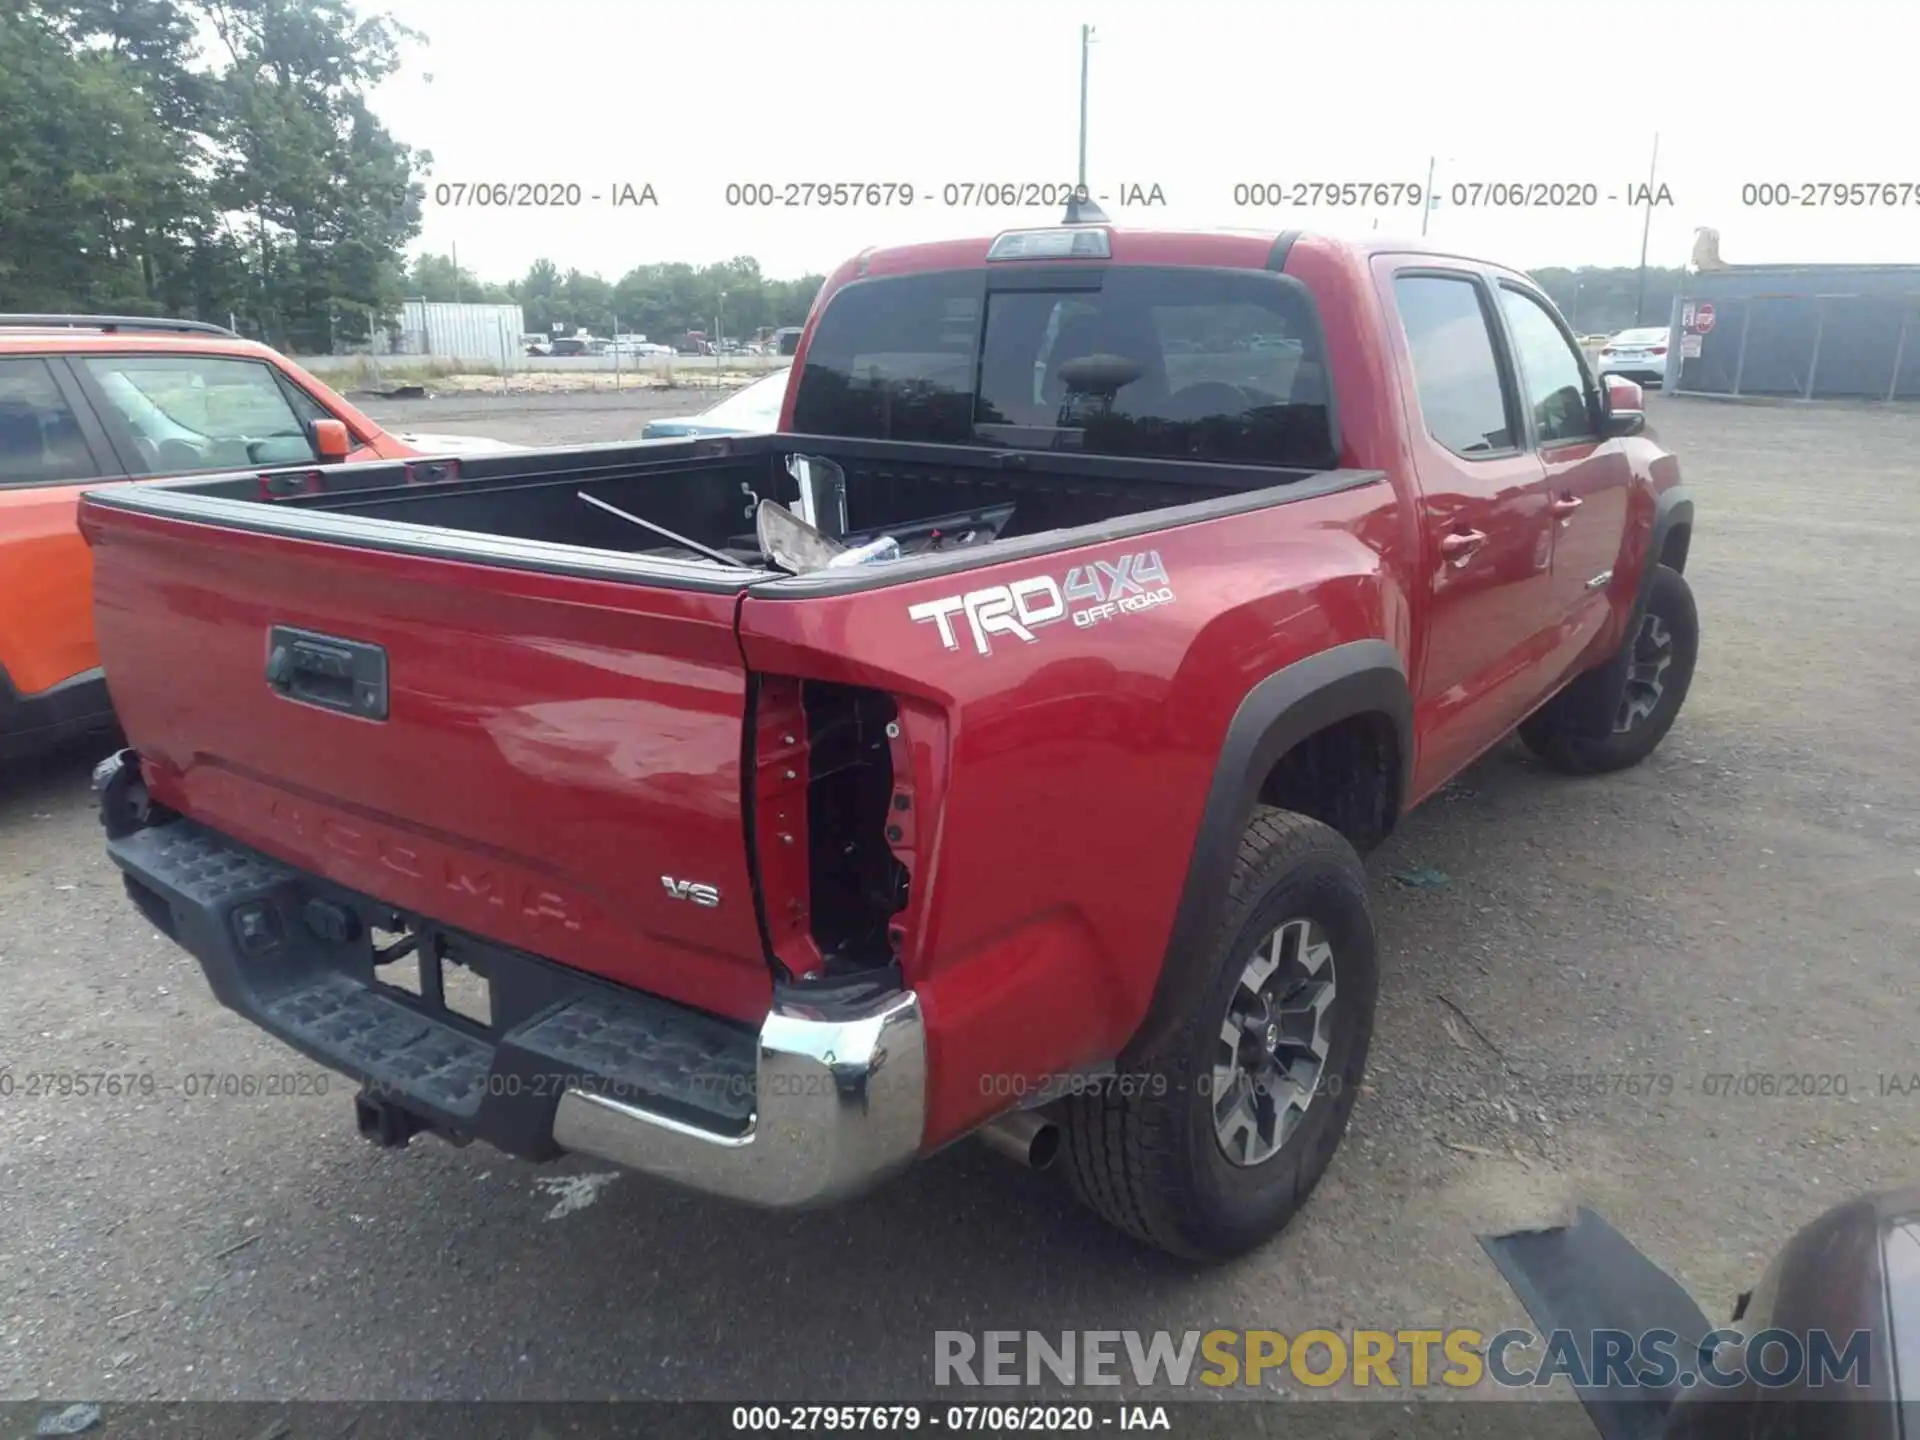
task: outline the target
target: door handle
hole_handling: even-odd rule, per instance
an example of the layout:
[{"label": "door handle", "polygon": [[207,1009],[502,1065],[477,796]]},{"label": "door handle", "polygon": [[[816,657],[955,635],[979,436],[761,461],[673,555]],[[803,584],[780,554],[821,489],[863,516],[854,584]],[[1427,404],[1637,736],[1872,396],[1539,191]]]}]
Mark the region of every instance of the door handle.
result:
[{"label": "door handle", "polygon": [[1570,515],[1579,509],[1583,503],[1582,499],[1572,496],[1563,496],[1554,500],[1550,504],[1550,512],[1556,515],[1563,516]]},{"label": "door handle", "polygon": [[1486,542],[1487,536],[1480,531],[1468,531],[1449,534],[1441,538],[1440,545],[1442,555],[1452,562],[1456,567],[1464,565]]},{"label": "door handle", "polygon": [[380,646],[277,625],[270,627],[265,677],[270,687],[284,698],[381,722],[389,718],[387,652]]}]

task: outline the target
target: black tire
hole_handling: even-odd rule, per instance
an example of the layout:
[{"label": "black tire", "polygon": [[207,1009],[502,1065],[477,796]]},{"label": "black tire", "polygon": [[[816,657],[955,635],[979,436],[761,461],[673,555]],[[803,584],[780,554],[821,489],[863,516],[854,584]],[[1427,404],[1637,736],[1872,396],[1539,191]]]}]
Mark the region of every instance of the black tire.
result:
[{"label": "black tire", "polygon": [[[1221,1260],[1243,1253],[1277,1234],[1304,1204],[1345,1132],[1365,1068],[1378,990],[1375,932],[1365,875],[1355,850],[1337,831],[1307,816],[1261,807],[1242,838],[1231,885],[1201,984],[1172,1002],[1178,1010],[1158,1052],[1129,1057],[1111,1086],[1071,1098],[1062,1105],[1062,1165],[1077,1196],[1105,1219],[1140,1240],[1188,1260]],[[1314,924],[1331,948],[1335,987],[1318,1028],[1328,1043],[1318,1081],[1291,1132],[1268,1158],[1249,1165],[1230,1161],[1217,1134],[1210,1097],[1221,1034],[1248,959],[1277,928],[1302,918]]]},{"label": "black tire", "polygon": [[[1651,754],[1674,724],[1688,693],[1698,654],[1699,621],[1691,589],[1680,573],[1663,565],[1657,568],[1643,615],[1623,644],[1634,649],[1635,659],[1624,676],[1612,660],[1581,676],[1521,725],[1518,734],[1527,748],[1554,769],[1574,776],[1607,773],[1634,766]],[[1642,669],[1663,651],[1666,655],[1657,694],[1649,707],[1646,684],[1633,678],[1636,664]]]}]

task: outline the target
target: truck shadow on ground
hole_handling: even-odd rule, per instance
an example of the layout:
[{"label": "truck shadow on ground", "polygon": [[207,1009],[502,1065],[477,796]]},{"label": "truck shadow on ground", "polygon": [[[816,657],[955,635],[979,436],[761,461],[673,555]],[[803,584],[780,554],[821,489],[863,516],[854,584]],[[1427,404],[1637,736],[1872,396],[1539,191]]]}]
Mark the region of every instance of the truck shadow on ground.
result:
[{"label": "truck shadow on ground", "polygon": [[53,804],[70,805],[76,792],[84,794],[94,766],[124,743],[118,736],[95,737],[69,742],[51,751],[0,762],[0,827],[30,812],[44,811]]}]

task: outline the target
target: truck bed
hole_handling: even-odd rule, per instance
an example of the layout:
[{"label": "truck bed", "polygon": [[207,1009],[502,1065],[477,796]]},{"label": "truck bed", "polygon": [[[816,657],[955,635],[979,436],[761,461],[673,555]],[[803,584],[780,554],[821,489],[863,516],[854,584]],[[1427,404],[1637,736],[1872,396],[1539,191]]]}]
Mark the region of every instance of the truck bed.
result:
[{"label": "truck bed", "polygon": [[[778,434],[211,476],[89,491],[80,523],[94,551],[96,622],[112,695],[153,803],[214,846],[284,868],[326,903],[390,916],[383,930],[434,937],[442,957],[517,955],[737,1024],[759,1025],[779,984],[896,983],[944,945],[987,943],[927,917],[933,870],[1039,850],[992,881],[1010,911],[1032,912],[1047,858],[1072,845],[1080,867],[1129,840],[1125,791],[1032,818],[1030,788],[959,784],[954,770],[994,763],[1009,716],[1021,715],[1021,755],[1059,778],[1122,763],[1129,728],[1202,725],[1179,665],[1197,610],[1175,600],[1287,564],[1306,527],[1349,526],[1390,502],[1378,472],[1290,470]],[[902,537],[903,559],[799,574],[769,568],[749,539],[757,500],[797,498],[785,459],[795,452],[831,459],[846,472],[850,529]],[[729,555],[726,564],[682,549],[578,499],[582,491]],[[1198,744],[1175,746],[1155,778],[1198,806]],[[1104,903],[1122,933],[1144,932],[1167,897],[1143,892]],[[951,823],[1004,831],[997,845],[943,860],[939,837]],[[394,1001],[385,966],[356,951],[351,978]],[[1054,704],[1012,706],[1044,685]]]},{"label": "truck bed", "polygon": [[[776,434],[569,448],[491,456],[202,476],[97,494],[101,505],[280,534],[528,569],[640,579],[680,588],[734,590],[781,576],[758,554],[752,510],[764,498],[793,507],[799,487],[786,471],[785,457],[797,453],[830,459],[845,471],[850,541],[891,534],[902,542],[903,561],[868,569],[860,578],[875,583],[1144,531],[1158,524],[1205,517],[1323,490],[1330,474],[1350,484],[1344,473]],[[734,559],[730,568],[580,499],[583,492]]]}]

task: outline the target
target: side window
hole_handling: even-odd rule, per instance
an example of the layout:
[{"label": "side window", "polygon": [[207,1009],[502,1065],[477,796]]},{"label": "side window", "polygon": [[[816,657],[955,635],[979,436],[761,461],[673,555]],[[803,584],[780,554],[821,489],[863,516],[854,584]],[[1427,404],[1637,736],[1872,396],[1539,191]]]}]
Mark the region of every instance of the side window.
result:
[{"label": "side window", "polygon": [[1422,415],[1430,435],[1451,451],[1466,457],[1482,457],[1514,449],[1515,439],[1493,337],[1482,305],[1479,282],[1466,277],[1404,276],[1394,281],[1396,303],[1410,350]]},{"label": "side window", "polygon": [[320,419],[339,418],[300,388],[289,381],[283,381],[281,387],[298,419],[304,424]]},{"label": "side window", "polygon": [[63,484],[93,479],[101,476],[78,420],[62,395],[45,361],[35,358],[0,358],[0,488]]},{"label": "side window", "polygon": [[1533,296],[1503,285],[1499,290],[1501,306],[1514,346],[1523,394],[1533,416],[1540,445],[1598,438],[1589,404],[1586,371],[1578,352],[1572,348],[1555,320]]},{"label": "side window", "polygon": [[317,459],[307,431],[270,368],[259,362],[218,357],[152,354],[124,356],[89,356],[79,360],[132,433],[147,475],[175,475],[199,471],[300,464]]}]

